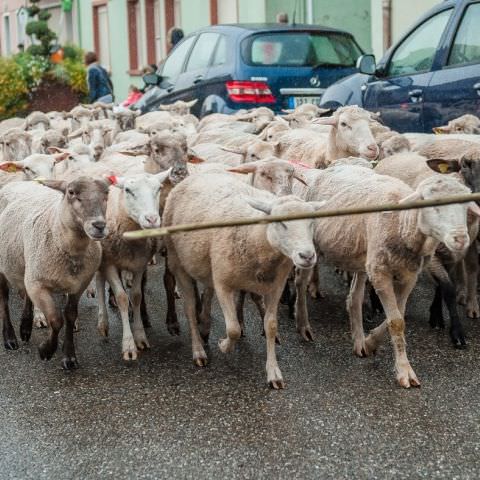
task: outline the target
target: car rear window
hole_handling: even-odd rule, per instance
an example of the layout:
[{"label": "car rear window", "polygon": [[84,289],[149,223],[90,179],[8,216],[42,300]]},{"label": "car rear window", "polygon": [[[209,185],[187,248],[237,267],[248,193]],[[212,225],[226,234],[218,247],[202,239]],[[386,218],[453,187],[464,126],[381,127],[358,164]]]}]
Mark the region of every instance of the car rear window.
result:
[{"label": "car rear window", "polygon": [[279,32],[275,33],[257,34],[242,41],[242,56],[245,63],[256,66],[293,66],[298,67],[309,66],[354,67],[357,59],[363,53],[351,37],[342,34],[325,32]]}]

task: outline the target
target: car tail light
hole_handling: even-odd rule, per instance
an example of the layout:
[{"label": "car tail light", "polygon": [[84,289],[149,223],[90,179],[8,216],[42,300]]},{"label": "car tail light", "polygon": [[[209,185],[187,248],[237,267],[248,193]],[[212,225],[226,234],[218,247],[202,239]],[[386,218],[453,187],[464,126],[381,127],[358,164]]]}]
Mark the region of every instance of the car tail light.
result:
[{"label": "car tail light", "polygon": [[226,84],[227,91],[230,99],[235,102],[248,103],[275,103],[276,100],[271,91],[267,83],[255,81],[228,81]]}]

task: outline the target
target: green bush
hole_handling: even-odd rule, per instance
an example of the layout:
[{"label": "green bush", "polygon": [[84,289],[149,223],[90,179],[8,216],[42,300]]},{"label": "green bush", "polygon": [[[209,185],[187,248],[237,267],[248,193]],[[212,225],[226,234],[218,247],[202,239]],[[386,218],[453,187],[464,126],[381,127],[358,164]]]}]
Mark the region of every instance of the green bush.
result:
[{"label": "green bush", "polygon": [[27,105],[28,86],[23,74],[21,66],[12,58],[0,58],[0,119],[7,118],[15,115],[25,109]]},{"label": "green bush", "polygon": [[83,50],[79,47],[75,45],[69,44],[65,44],[63,47],[64,53],[64,57],[66,60],[70,60],[75,62],[82,63],[84,54]]}]

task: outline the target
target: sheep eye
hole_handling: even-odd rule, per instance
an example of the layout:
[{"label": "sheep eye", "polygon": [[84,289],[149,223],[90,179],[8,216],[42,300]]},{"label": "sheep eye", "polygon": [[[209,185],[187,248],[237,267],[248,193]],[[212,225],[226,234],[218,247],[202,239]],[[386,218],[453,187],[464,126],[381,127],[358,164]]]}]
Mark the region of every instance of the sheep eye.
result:
[{"label": "sheep eye", "polygon": [[7,148],[8,146],[9,148],[10,144],[9,142],[5,142],[4,144]]},{"label": "sheep eye", "polygon": [[31,172],[32,171],[31,168],[27,167],[24,167],[24,170],[27,172]]},{"label": "sheep eye", "polygon": [[344,122],[342,122],[340,123],[341,127],[347,127],[348,125]]},{"label": "sheep eye", "polygon": [[68,189],[68,194],[71,196],[75,196],[75,194],[74,190],[70,189],[69,191]]},{"label": "sheep eye", "polygon": [[126,188],[125,191],[127,194],[134,196],[132,191],[128,188]]}]

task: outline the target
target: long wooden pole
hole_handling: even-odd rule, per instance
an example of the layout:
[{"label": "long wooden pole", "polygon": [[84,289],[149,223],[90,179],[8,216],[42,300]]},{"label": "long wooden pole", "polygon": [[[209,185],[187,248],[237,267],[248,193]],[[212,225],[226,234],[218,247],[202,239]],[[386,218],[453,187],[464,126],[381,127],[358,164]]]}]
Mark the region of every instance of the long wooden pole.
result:
[{"label": "long wooden pole", "polygon": [[480,193],[445,197],[440,199],[424,200],[399,204],[397,203],[390,203],[373,206],[372,205],[349,208],[329,210],[321,210],[314,212],[306,212],[287,215],[241,218],[201,223],[181,224],[153,229],[133,231],[124,233],[124,238],[129,239],[140,239],[170,235],[175,233],[196,231],[217,228],[224,228],[238,226],[242,226],[307,219],[321,218],[393,211],[407,210],[414,209],[448,205],[457,203],[480,202]]}]

